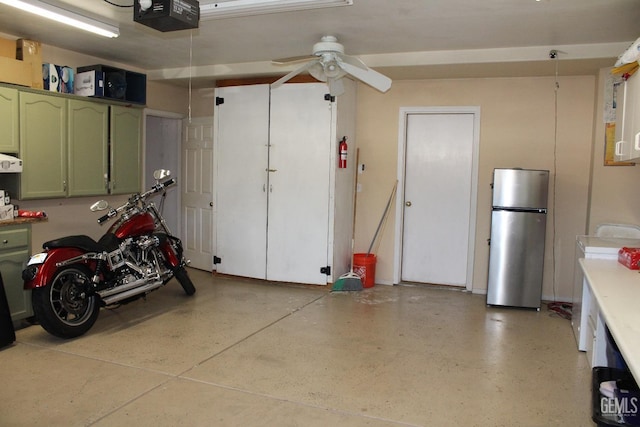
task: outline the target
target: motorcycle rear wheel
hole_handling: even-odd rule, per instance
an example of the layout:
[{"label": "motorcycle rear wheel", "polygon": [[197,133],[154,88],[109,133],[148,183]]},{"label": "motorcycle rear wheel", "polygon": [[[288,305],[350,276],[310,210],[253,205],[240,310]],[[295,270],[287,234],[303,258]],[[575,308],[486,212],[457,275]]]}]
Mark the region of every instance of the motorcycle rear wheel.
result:
[{"label": "motorcycle rear wheel", "polygon": [[174,275],[177,280],[183,288],[186,294],[190,296],[194,294],[196,290],[192,282],[187,273],[186,269],[182,265],[174,270]]},{"label": "motorcycle rear wheel", "polygon": [[35,317],[43,328],[51,334],[61,338],[74,338],[84,334],[93,326],[99,314],[100,306],[96,295],[87,296],[87,290],[91,283],[91,273],[87,268],[81,265],[73,266],[59,268],[52,282],[41,288],[32,289],[32,300]]}]

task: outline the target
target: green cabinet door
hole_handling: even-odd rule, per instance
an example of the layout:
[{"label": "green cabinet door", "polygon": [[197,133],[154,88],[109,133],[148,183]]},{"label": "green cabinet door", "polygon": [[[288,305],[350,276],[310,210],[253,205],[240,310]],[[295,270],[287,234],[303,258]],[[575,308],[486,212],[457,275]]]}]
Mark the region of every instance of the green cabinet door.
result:
[{"label": "green cabinet door", "polygon": [[31,300],[31,291],[25,291],[23,288],[22,271],[25,267],[30,255],[30,235],[31,229],[29,225],[19,225],[17,226],[4,226],[0,227],[0,269],[11,315],[12,320],[19,320],[29,317],[33,315]]},{"label": "green cabinet door", "polygon": [[110,168],[111,194],[127,194],[141,191],[141,144],[142,122],[142,109],[120,106],[111,106],[110,139],[111,163]]},{"label": "green cabinet door", "polygon": [[17,153],[19,150],[19,103],[18,90],[12,88],[0,87],[0,152],[5,153]]},{"label": "green cabinet door", "polygon": [[20,198],[25,199],[65,197],[67,192],[67,102],[65,98],[25,92],[21,92],[19,97],[20,101],[20,156],[23,163],[23,171],[20,177]]},{"label": "green cabinet door", "polygon": [[68,196],[78,196],[102,195],[108,193],[108,145],[109,123],[109,105],[81,100],[69,100],[68,118],[69,122],[68,130],[69,134],[68,145]]}]

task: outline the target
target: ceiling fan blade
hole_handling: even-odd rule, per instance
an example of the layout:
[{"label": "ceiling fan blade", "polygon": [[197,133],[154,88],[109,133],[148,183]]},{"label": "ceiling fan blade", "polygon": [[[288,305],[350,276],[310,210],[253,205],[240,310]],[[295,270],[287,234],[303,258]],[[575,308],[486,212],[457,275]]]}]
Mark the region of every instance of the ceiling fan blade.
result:
[{"label": "ceiling fan blade", "polygon": [[305,55],[301,56],[297,56],[284,58],[275,59],[271,62],[276,65],[285,65],[303,61],[305,61],[316,58],[314,55]]},{"label": "ceiling fan blade", "polygon": [[310,61],[302,66],[294,70],[270,85],[274,89],[279,87],[286,82],[297,75],[300,74],[309,69],[317,63],[317,61]]},{"label": "ceiling fan blade", "polygon": [[392,81],[388,77],[369,68],[365,70],[350,64],[346,62],[342,62],[340,65],[345,71],[359,80],[383,93],[390,89]]},{"label": "ceiling fan blade", "polygon": [[367,66],[363,61],[356,57],[347,55],[340,55],[340,59],[345,63],[358,67],[364,70],[368,70]]},{"label": "ceiling fan blade", "polygon": [[342,95],[345,91],[344,85],[342,79],[343,78],[332,78],[328,80],[329,90],[329,92],[331,96],[338,96]]}]

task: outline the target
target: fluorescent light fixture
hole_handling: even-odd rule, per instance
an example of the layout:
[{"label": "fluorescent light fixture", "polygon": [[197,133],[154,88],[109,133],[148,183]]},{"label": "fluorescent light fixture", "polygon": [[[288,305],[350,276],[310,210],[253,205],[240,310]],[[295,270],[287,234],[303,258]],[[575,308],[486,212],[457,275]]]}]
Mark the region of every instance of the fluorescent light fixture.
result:
[{"label": "fluorescent light fixture", "polygon": [[212,2],[205,4],[201,1],[200,8],[200,19],[211,19],[266,14],[280,12],[294,11],[327,7],[345,6],[353,4],[353,0],[229,0],[225,1]]},{"label": "fluorescent light fixture", "polygon": [[114,38],[119,36],[119,28],[115,26],[84,16],[38,0],[0,0],[0,4],[5,4],[42,17],[49,19],[106,37]]}]

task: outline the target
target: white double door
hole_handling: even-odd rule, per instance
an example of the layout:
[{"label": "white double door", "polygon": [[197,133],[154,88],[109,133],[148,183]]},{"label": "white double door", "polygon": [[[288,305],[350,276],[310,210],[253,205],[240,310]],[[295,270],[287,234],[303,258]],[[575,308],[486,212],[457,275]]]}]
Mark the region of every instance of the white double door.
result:
[{"label": "white double door", "polygon": [[225,274],[278,281],[318,284],[327,284],[327,275],[320,272],[321,267],[328,265],[329,249],[330,192],[332,115],[330,102],[324,99],[326,84],[288,84],[271,91],[269,85],[258,85],[218,88],[216,94],[214,143],[215,147],[216,227],[218,263],[215,270]]}]

